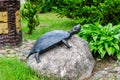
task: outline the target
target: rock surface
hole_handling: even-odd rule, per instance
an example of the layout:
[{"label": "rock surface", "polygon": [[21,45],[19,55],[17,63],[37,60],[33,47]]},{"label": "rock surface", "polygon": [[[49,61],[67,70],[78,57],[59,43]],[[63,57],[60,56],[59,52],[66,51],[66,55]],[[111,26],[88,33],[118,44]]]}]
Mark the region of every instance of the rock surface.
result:
[{"label": "rock surface", "polygon": [[73,80],[77,79],[79,80],[84,79],[91,76],[91,74],[95,64],[95,60],[93,59],[92,54],[91,54],[87,43],[81,39],[75,36],[72,36],[74,37],[70,37],[72,38],[68,40],[69,44],[73,47],[69,49],[64,45],[59,45],[40,55],[40,60],[42,61],[38,64],[35,59],[34,55],[31,56],[28,60],[28,65],[39,74],[40,73],[41,73],[46,76],[48,76],[52,75],[56,77],[60,77],[63,80]]}]

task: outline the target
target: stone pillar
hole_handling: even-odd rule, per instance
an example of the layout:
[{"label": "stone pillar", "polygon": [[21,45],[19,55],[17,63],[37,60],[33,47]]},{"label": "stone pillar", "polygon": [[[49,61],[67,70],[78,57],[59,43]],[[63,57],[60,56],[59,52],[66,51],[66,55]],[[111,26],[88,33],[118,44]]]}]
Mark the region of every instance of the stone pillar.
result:
[{"label": "stone pillar", "polygon": [[12,46],[19,45],[22,41],[22,32],[20,26],[20,10],[19,12],[20,6],[20,1],[18,0],[0,0],[0,46],[4,46],[8,45]]}]

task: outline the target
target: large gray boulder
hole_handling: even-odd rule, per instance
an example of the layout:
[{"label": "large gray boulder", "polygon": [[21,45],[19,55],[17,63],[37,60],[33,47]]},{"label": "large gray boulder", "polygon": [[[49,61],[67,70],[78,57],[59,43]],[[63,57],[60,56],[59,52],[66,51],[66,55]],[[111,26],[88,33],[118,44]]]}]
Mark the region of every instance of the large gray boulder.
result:
[{"label": "large gray boulder", "polygon": [[50,76],[51,75],[55,77],[60,77],[61,79],[62,80],[75,80],[75,79],[79,80],[84,79],[90,77],[91,74],[93,70],[95,63],[95,61],[89,49],[89,47],[87,43],[80,38],[75,36],[73,36],[68,40],[69,44],[73,47],[69,49],[65,46],[63,44],[55,47],[56,48],[51,49],[43,54],[40,55],[40,58],[41,62],[39,63],[37,63],[34,57],[35,56],[33,53],[33,55],[29,57],[28,61],[28,65],[39,74],[42,74],[46,76]]}]

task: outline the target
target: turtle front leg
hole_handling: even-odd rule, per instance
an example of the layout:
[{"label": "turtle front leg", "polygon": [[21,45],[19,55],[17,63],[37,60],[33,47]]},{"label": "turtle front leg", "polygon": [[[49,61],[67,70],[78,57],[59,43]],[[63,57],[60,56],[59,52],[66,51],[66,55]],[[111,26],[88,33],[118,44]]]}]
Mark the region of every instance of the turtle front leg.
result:
[{"label": "turtle front leg", "polygon": [[67,48],[71,48],[73,46],[70,46],[66,40],[62,40],[62,42]]},{"label": "turtle front leg", "polygon": [[41,62],[39,58],[39,53],[38,51],[35,55],[35,58],[37,63]]}]

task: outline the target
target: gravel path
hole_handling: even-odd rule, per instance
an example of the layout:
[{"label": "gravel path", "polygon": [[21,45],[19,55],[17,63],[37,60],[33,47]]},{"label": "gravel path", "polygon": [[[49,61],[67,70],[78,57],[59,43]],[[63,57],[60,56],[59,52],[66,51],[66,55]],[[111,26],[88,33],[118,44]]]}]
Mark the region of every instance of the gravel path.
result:
[{"label": "gravel path", "polygon": [[[117,60],[109,58],[107,58],[103,60],[97,59],[96,61],[96,65],[90,78],[84,80],[120,80],[120,62],[117,61]],[[14,48],[10,48],[8,45],[6,48],[0,48],[0,57],[6,56],[9,57],[15,57],[15,56],[19,58],[21,61],[25,61],[25,57],[26,57],[35,41],[36,40],[26,40],[28,41],[23,41],[23,45],[19,47]]]}]

